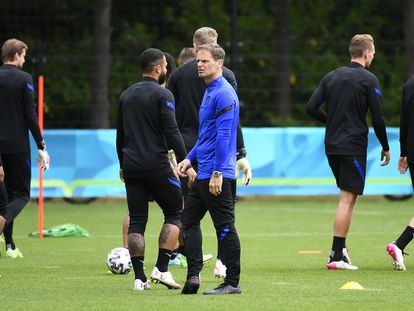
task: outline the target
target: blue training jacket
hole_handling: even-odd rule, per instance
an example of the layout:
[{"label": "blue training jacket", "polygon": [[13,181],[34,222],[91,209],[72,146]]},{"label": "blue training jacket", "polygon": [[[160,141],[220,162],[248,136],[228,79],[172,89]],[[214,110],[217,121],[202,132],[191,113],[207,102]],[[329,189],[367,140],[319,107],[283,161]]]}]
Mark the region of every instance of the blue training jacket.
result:
[{"label": "blue training jacket", "polygon": [[239,118],[239,101],[236,93],[230,84],[221,75],[208,85],[203,97],[199,112],[199,133],[197,143],[187,156],[191,163],[198,163],[198,170],[197,179],[210,179],[213,171],[216,170],[222,172],[224,178],[228,178],[235,179],[236,155],[237,133],[237,126]]}]

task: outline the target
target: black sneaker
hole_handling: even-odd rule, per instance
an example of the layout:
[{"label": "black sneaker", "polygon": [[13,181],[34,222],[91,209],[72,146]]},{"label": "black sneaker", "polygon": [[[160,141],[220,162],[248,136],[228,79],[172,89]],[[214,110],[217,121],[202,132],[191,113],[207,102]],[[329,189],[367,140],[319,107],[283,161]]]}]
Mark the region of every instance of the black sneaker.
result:
[{"label": "black sneaker", "polygon": [[232,294],[240,294],[241,292],[240,287],[234,287],[228,284],[224,283],[222,283],[216,288],[215,289],[203,292],[204,295],[213,295]]},{"label": "black sneaker", "polygon": [[193,276],[186,281],[181,293],[184,294],[196,294],[200,286],[200,282],[199,277],[195,276]]}]

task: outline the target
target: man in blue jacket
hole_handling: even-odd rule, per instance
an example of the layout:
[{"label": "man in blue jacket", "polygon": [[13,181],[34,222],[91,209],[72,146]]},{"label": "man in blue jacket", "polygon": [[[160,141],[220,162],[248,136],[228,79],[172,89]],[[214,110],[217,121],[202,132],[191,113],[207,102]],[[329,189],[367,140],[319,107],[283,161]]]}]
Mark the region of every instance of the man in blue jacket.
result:
[{"label": "man in blue jacket", "polygon": [[222,70],[225,54],[224,50],[216,44],[208,44],[198,47],[197,58],[198,74],[203,79],[207,86],[199,111],[199,133],[197,142],[186,158],[178,166],[179,175],[184,176],[189,168],[194,164],[198,164],[198,170],[197,179],[185,198],[185,208],[182,216],[183,234],[188,266],[187,278],[182,294],[196,294],[200,285],[199,274],[202,268],[202,236],[200,226],[200,222],[208,210],[215,227],[223,263],[228,267],[224,282],[214,289],[203,293],[207,295],[228,294],[237,294],[241,292],[239,287],[240,269],[240,242],[235,226],[234,192],[236,188],[235,173],[236,163],[237,128],[239,117],[239,102],[236,92],[228,82],[222,77]]}]

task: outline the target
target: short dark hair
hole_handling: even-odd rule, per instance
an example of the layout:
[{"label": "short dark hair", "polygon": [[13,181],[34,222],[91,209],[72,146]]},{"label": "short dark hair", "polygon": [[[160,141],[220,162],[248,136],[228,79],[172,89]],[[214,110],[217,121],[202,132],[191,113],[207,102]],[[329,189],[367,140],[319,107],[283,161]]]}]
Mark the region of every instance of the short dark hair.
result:
[{"label": "short dark hair", "polygon": [[22,54],[23,50],[28,50],[28,46],[22,41],[17,39],[12,38],[14,39],[9,39],[5,41],[2,47],[1,51],[2,59],[3,63],[7,61],[13,61],[14,59],[15,54],[18,53],[19,55]]},{"label": "short dark hair", "polygon": [[205,44],[198,46],[197,51],[197,52],[201,50],[206,50],[210,52],[215,61],[222,59],[224,62],[225,56],[225,52],[223,48],[220,45],[216,44]]},{"label": "short dark hair", "polygon": [[174,57],[169,53],[168,52],[164,52],[164,56],[166,57],[167,64],[167,68],[166,81],[168,81],[168,80],[171,75],[175,70],[176,69],[176,65]]},{"label": "short dark hair", "polygon": [[144,50],[140,56],[139,59],[141,67],[144,73],[150,73],[152,70],[154,66],[161,64],[163,57],[164,59],[164,54],[161,50],[153,48],[149,48],[145,50]]}]

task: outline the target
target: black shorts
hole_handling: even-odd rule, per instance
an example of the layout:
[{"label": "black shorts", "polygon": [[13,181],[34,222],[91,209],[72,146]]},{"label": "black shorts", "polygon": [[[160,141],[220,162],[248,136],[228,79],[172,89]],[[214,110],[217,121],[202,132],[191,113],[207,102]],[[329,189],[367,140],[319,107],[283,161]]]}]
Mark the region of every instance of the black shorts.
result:
[{"label": "black shorts", "polygon": [[30,152],[22,152],[24,153],[8,154],[1,154],[5,176],[4,182],[6,187],[9,202],[13,201],[17,197],[24,197],[29,199],[30,195],[31,169],[31,165]]},{"label": "black shorts", "polygon": [[337,186],[342,190],[359,194],[363,194],[365,184],[366,168],[366,156],[335,155],[327,155],[328,161],[333,173],[335,177]]},{"label": "black shorts", "polygon": [[[136,228],[140,229],[139,234],[145,232],[146,225],[148,217],[148,202],[150,197],[152,197],[162,209],[164,216],[165,223],[170,223],[179,226],[180,224],[180,219],[183,203],[182,194],[180,184],[172,170],[168,174],[153,178],[125,178],[125,182],[128,207],[130,218],[129,232],[136,232]],[[134,229],[131,231],[131,226]]]}]

